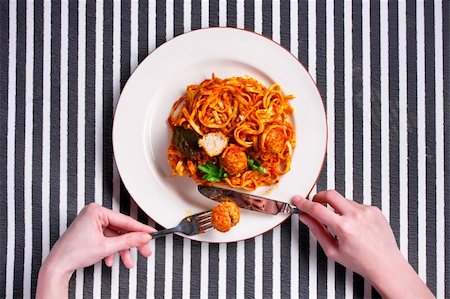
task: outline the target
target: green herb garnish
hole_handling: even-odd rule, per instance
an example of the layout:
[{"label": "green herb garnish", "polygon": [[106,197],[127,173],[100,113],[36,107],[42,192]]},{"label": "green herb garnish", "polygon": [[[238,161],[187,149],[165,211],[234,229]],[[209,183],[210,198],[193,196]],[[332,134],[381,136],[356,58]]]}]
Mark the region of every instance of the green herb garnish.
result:
[{"label": "green herb garnish", "polygon": [[266,168],[262,166],[260,162],[257,160],[252,158],[248,158],[247,160],[249,168],[253,170],[257,170],[258,171],[262,174],[265,174],[266,172]]},{"label": "green herb garnish", "polygon": [[219,182],[224,178],[229,177],[222,166],[219,170],[210,160],[206,164],[200,165],[199,164],[198,169],[205,173],[202,178],[208,181],[213,182]]}]

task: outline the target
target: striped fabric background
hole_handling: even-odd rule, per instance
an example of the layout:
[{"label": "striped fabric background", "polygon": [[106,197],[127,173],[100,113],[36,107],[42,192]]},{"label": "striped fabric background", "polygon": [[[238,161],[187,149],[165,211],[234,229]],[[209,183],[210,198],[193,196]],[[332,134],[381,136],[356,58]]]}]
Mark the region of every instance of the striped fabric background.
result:
[{"label": "striped fabric background", "polygon": [[[315,191],[334,188],[355,200],[380,207],[392,225],[400,249],[438,298],[450,298],[450,208],[447,202],[450,194],[450,1],[371,1],[367,0],[339,1],[151,1],[46,1],[0,1],[0,251],[0,298],[28,298],[34,296],[39,267],[51,247],[84,205],[93,201],[153,224],[129,197],[120,180],[113,162],[111,135],[114,108],[121,90],[130,74],[147,54],[166,41],[184,32],[212,26],[226,26],[244,28],[270,37],[292,52],[309,70],[319,87],[326,106],[329,129],[328,155]],[[204,244],[173,236],[150,242],[154,255],[149,258],[137,257],[137,267],[129,271],[116,260],[112,270],[101,264],[76,272],[70,284],[70,298],[182,297],[257,298],[353,298],[379,296],[361,277],[327,260],[321,248],[295,216],[274,230],[250,240],[227,244]]]}]

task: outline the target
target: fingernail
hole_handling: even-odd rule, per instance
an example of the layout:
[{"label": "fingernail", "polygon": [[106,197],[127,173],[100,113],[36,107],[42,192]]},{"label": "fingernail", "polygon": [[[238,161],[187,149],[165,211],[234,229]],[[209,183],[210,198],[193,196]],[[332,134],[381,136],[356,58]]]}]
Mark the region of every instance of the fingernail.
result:
[{"label": "fingernail", "polygon": [[296,204],[301,202],[300,201],[304,198],[298,195],[294,196],[292,199],[292,203]]},{"label": "fingernail", "polygon": [[139,238],[139,242],[142,243],[148,243],[150,241],[151,237],[149,234],[144,233],[140,235]]}]

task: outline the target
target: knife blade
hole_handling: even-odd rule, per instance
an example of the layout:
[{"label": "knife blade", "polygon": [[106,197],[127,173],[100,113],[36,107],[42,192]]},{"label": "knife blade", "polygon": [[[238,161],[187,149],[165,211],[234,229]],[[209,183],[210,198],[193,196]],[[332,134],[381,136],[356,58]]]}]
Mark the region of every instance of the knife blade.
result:
[{"label": "knife blade", "polygon": [[235,202],[240,208],[251,210],[268,214],[275,215],[279,213],[283,213],[287,214],[292,213],[300,213],[297,207],[281,201],[278,201],[255,195],[251,194],[227,189],[211,186],[198,185],[198,189],[201,194],[215,201],[219,202],[227,198],[229,198]]}]

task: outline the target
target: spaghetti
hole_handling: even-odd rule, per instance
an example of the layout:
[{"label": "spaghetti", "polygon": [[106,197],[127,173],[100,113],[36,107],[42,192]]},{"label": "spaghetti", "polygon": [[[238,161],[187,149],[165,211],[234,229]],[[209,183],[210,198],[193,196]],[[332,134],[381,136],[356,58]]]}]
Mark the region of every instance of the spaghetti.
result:
[{"label": "spaghetti", "polygon": [[293,96],[283,94],[279,85],[274,84],[267,88],[251,77],[236,77],[221,79],[212,75],[212,79],[206,79],[201,84],[188,86],[184,95],[174,103],[168,121],[173,133],[172,143],[168,150],[168,162],[174,171],[173,175],[190,175],[197,183],[208,184],[212,182],[223,182],[232,187],[253,190],[259,186],[276,184],[282,175],[290,169],[293,150],[296,142],[294,129],[288,119],[294,110],[289,103]]}]

